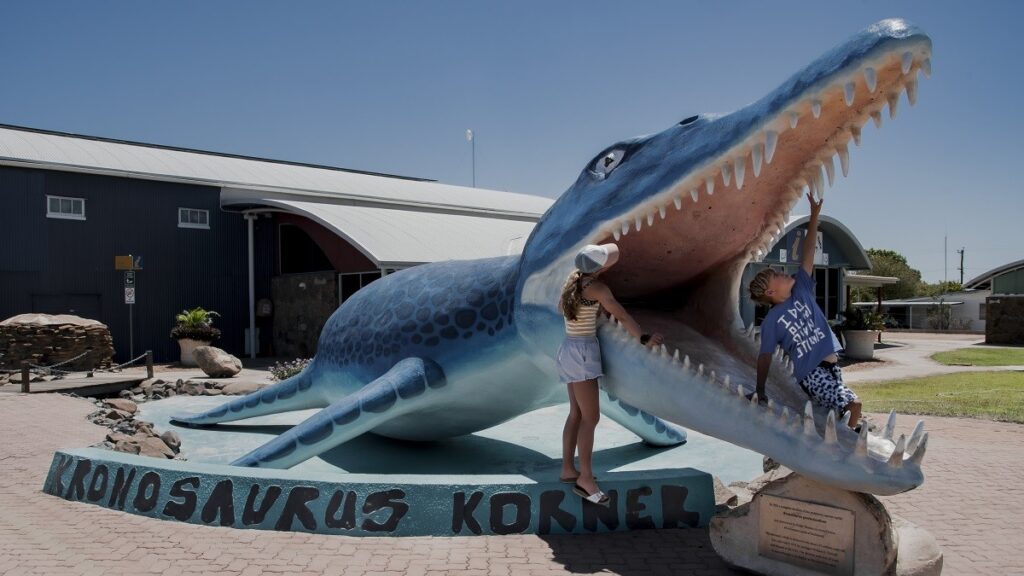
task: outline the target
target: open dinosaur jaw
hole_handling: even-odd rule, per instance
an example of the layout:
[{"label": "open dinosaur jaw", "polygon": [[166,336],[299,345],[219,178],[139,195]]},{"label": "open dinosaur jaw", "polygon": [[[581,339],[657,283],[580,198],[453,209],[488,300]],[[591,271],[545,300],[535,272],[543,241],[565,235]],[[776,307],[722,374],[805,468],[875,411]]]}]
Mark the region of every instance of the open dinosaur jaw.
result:
[{"label": "open dinosaur jaw", "polygon": [[622,253],[621,261],[604,275],[604,280],[645,329],[664,333],[667,345],[651,349],[642,347],[613,321],[602,327],[602,339],[612,346],[605,367],[616,365],[616,356],[646,354],[650,375],[633,372],[635,377],[659,379],[663,388],[702,385],[707,397],[724,398],[784,432],[783,437],[799,436],[801,445],[810,442],[809,429],[831,463],[835,452],[860,471],[870,470],[871,478],[851,483],[829,468],[816,473],[817,458],[798,462],[787,453],[791,443],[754,430],[738,435],[712,421],[701,426],[702,418],[688,407],[673,414],[671,398],[629,398],[629,391],[619,396],[658,416],[772,456],[792,467],[831,482],[881,494],[908,490],[922,482],[919,466],[926,442],[919,430],[910,442],[875,437],[861,441],[846,425],[836,427],[837,414],[814,419],[813,411],[803,412],[803,397],[792,376],[788,360],[777,354],[769,381],[770,405],[747,408],[742,393],[753,390],[757,343],[735,318],[739,281],[746,262],[763,256],[782,233],[791,208],[805,193],[822,198],[838,172],[848,175],[850,142],[859,145],[862,127],[871,119],[880,127],[884,108],[894,119],[902,92],[912,106],[916,102],[918,73],[930,74],[929,48],[923,43],[912,49],[882,54],[852,70],[836,74],[828,85],[812,90],[753,129],[750,136],[635,209],[602,225],[591,242],[616,241]]}]

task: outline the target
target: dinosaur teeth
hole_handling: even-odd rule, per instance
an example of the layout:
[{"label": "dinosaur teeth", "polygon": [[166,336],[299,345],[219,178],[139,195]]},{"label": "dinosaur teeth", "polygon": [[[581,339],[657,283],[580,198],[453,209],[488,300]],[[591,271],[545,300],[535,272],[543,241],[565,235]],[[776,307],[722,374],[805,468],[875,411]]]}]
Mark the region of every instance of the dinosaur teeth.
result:
[{"label": "dinosaur teeth", "polygon": [[688,355],[684,355],[683,366],[687,369],[690,367],[691,363]]},{"label": "dinosaur teeth", "polygon": [[866,67],[863,72],[866,84],[867,87],[870,93],[874,93],[877,85],[877,78],[875,69],[871,67]]},{"label": "dinosaur teeth", "polygon": [[658,208],[659,215],[661,219],[665,219],[666,217],[666,210],[665,206],[662,206]]},{"label": "dinosaur teeth", "polygon": [[630,231],[630,226],[628,221],[624,221],[621,226],[621,233],[623,236],[628,235],[629,229]]},{"label": "dinosaur teeth", "polygon": [[729,374],[726,374],[723,380],[723,386],[728,390],[731,386],[731,378]]},{"label": "dinosaur teeth", "polygon": [[661,356],[666,358],[669,356],[667,346],[663,343],[659,346],[659,351]]},{"label": "dinosaur teeth", "polygon": [[908,103],[912,106],[916,105],[917,97],[917,79],[912,77],[906,82],[905,86],[907,97]]},{"label": "dinosaur teeth", "polygon": [[880,110],[875,110],[870,113],[871,117],[875,124],[876,128],[881,128],[882,124],[882,118]]},{"label": "dinosaur teeth", "polygon": [[852,80],[844,85],[844,99],[845,103],[848,107],[852,105],[854,101],[856,84]]},{"label": "dinosaur teeth", "polygon": [[789,124],[791,129],[795,129],[797,127],[799,119],[799,115],[795,112],[789,112]]},{"label": "dinosaur teeth", "polygon": [[837,151],[840,161],[840,165],[843,176],[847,177],[849,173],[849,152],[847,144],[844,143],[837,146]]},{"label": "dinosaur teeth", "polygon": [[857,456],[866,457],[867,453],[868,427],[867,421],[862,419],[860,423],[861,429],[857,441],[854,452]]},{"label": "dinosaur teeth", "polygon": [[720,169],[724,187],[728,187],[731,181],[732,171],[730,164],[727,162],[726,164],[722,165]]},{"label": "dinosaur teeth", "polygon": [[889,113],[890,119],[895,119],[897,114],[897,110],[899,99],[899,93],[892,93],[887,96],[887,101],[889,108]]},{"label": "dinosaur teeth", "polygon": [[703,376],[704,374],[704,364],[699,362],[698,366],[697,371],[696,370],[698,376]]},{"label": "dinosaur teeth", "polygon": [[860,146],[861,142],[861,128],[858,126],[851,126],[849,130],[852,138],[857,146]]},{"label": "dinosaur teeth", "polygon": [[811,101],[811,108],[812,114],[815,119],[819,118],[821,113],[822,102],[816,98]]},{"label": "dinosaur teeth", "polygon": [[883,431],[882,437],[887,440],[892,441],[896,423],[896,413],[894,408],[890,413],[886,424]]},{"label": "dinosaur teeth", "polygon": [[924,421],[919,419],[912,432],[906,447],[906,452],[913,454],[921,440],[922,436],[924,433]]},{"label": "dinosaur teeth", "polygon": [[706,193],[709,195],[712,195],[714,191],[714,177],[706,177],[705,180]]},{"label": "dinosaur teeth", "polygon": [[903,74],[907,74],[910,70],[913,62],[913,56],[911,52],[904,52],[901,58],[901,70]]},{"label": "dinosaur teeth", "polygon": [[635,219],[634,220],[635,230],[638,231],[641,229],[642,225],[641,221],[641,217],[638,215],[633,218]]},{"label": "dinosaur teeth", "polygon": [[898,467],[902,466],[904,453],[906,445],[906,437],[902,433],[896,442],[895,447],[888,461],[889,466]]},{"label": "dinosaur teeth", "polygon": [[807,401],[805,405],[803,422],[804,430],[804,434],[807,436],[812,436],[817,437],[817,433],[815,427],[813,411],[813,407],[811,401]]},{"label": "dinosaur teeth", "polygon": [[763,158],[763,145],[759,143],[753,146],[751,154],[754,176],[759,177],[761,170]]},{"label": "dinosaur teeth", "polygon": [[647,215],[647,223],[649,227],[653,226],[654,220],[654,212],[652,212]]},{"label": "dinosaur teeth", "polygon": [[759,398],[757,392],[753,393],[750,399],[750,406],[754,408],[757,408]]},{"label": "dinosaur teeth", "polygon": [[782,410],[779,417],[780,423],[782,426],[786,426],[790,419],[790,414],[789,410],[787,406],[783,405]]},{"label": "dinosaur teeth", "polygon": [[835,174],[835,170],[832,155],[829,155],[823,162],[824,167],[827,175],[828,183],[830,187],[834,185]]},{"label": "dinosaur teeth", "polygon": [[737,384],[736,391],[738,396],[742,398],[746,396],[745,390],[742,384]]},{"label": "dinosaur teeth", "polygon": [[733,160],[737,190],[739,190],[743,187],[745,168],[745,164],[746,156],[741,156]]},{"label": "dinosaur teeth", "polygon": [[677,363],[680,361],[680,357],[679,350],[675,348],[673,355],[673,361]]},{"label": "dinosaur teeth", "polygon": [[836,414],[834,409],[830,409],[826,421],[824,437],[824,441],[826,445],[835,445],[838,443],[836,427]]},{"label": "dinosaur teeth", "polygon": [[778,140],[778,133],[774,131],[770,130],[765,132],[764,155],[765,163],[770,164],[773,158]]},{"label": "dinosaur teeth", "polygon": [[621,233],[618,228],[614,229],[613,229],[612,233],[615,241],[619,241],[621,237]]},{"label": "dinosaur teeth", "polygon": [[839,423],[844,427],[849,427],[850,420],[852,415],[849,410],[843,412],[842,416]]},{"label": "dinosaur teeth", "polygon": [[930,58],[924,58],[921,63],[921,69],[924,74],[926,78],[930,78],[932,73],[931,62]]},{"label": "dinosaur teeth", "polygon": [[696,189],[692,189],[691,191],[690,189],[690,194],[691,198],[694,203],[697,203],[699,199],[699,191]]},{"label": "dinosaur teeth", "polygon": [[912,463],[919,465],[924,457],[926,450],[929,433],[924,433],[919,443],[908,460]]}]

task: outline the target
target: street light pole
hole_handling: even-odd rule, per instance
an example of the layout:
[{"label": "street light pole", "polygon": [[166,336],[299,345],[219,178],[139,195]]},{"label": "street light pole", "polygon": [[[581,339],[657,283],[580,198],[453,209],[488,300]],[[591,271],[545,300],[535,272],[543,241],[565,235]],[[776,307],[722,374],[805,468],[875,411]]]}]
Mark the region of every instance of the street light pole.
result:
[{"label": "street light pole", "polygon": [[475,139],[474,134],[472,129],[466,129],[466,137],[467,141],[471,143],[472,165],[472,186],[475,187]]}]

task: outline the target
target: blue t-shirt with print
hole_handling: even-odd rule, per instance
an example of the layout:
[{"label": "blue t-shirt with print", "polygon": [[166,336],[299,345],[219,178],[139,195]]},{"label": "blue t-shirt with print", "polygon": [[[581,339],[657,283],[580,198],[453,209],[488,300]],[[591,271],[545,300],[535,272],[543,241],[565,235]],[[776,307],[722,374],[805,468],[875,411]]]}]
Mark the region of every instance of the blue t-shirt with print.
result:
[{"label": "blue t-shirt with print", "polygon": [[781,345],[794,364],[794,375],[799,383],[825,358],[843,348],[830,328],[824,315],[814,297],[814,281],[802,267],[796,274],[790,298],[783,302],[772,307],[768,312],[761,325],[761,353],[774,353],[776,346]]}]

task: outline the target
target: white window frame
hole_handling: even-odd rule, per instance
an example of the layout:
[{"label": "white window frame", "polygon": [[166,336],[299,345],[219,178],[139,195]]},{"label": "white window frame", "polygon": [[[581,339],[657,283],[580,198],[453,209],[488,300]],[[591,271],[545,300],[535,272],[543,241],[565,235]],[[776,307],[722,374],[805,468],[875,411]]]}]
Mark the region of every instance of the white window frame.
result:
[{"label": "white window frame", "polygon": [[[86,220],[85,205],[85,198],[60,196],[52,195],[46,195],[46,214],[47,218],[80,220]],[[57,200],[59,201],[68,200],[73,202],[77,201],[81,203],[81,214],[70,213],[58,211],[54,212],[50,210],[50,206],[51,200]]]},{"label": "white window frame", "polygon": [[[209,210],[183,207],[178,207],[177,211],[178,227],[180,228],[203,229],[211,229],[209,224],[210,220]],[[191,212],[204,213],[206,214],[206,224],[199,223],[182,222],[182,210],[186,210]]]}]

